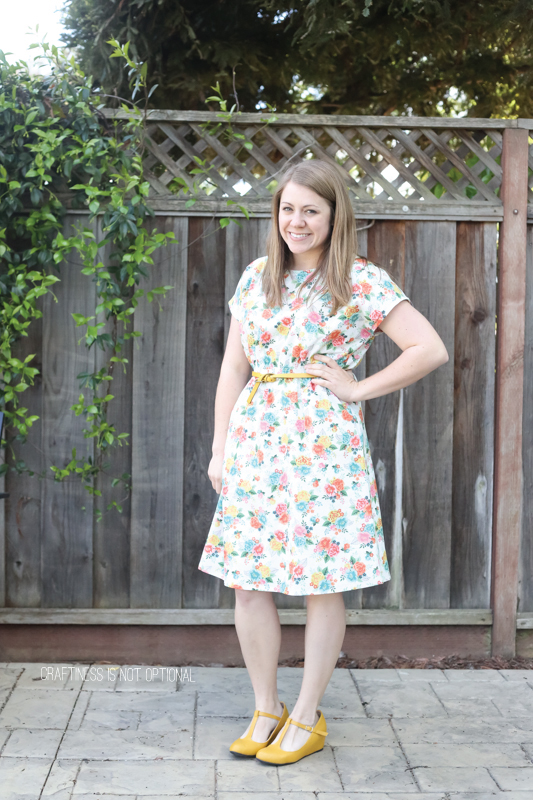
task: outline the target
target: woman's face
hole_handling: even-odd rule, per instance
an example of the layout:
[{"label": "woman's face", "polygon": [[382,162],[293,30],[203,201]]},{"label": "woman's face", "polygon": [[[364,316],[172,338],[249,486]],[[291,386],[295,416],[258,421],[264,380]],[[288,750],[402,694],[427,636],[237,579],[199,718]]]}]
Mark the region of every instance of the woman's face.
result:
[{"label": "woman's face", "polygon": [[325,243],[330,235],[331,210],[328,202],[314,191],[291,181],[284,189],[280,198],[279,217],[279,226],[280,234],[292,253],[294,267],[312,269],[316,267]]}]

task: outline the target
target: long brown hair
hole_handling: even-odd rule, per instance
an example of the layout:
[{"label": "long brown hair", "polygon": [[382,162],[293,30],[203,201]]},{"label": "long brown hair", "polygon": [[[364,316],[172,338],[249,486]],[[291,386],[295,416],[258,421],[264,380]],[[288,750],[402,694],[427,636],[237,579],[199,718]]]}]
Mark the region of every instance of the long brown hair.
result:
[{"label": "long brown hair", "polygon": [[357,256],[357,235],[354,215],[346,186],[340,169],[329,163],[318,161],[305,161],[290,167],[283,172],[272,199],[271,226],[267,240],[267,261],[262,277],[262,288],[269,308],[283,305],[282,293],[285,270],[290,267],[292,254],[279,232],[279,211],[282,192],[290,181],[312,190],[327,201],[331,209],[331,232],[325,243],[317,267],[301,285],[300,291],[317,277],[315,288],[317,294],[330,293],[332,304],[331,314],[335,314],[339,308],[349,304],[352,298],[351,269],[354,260]]}]

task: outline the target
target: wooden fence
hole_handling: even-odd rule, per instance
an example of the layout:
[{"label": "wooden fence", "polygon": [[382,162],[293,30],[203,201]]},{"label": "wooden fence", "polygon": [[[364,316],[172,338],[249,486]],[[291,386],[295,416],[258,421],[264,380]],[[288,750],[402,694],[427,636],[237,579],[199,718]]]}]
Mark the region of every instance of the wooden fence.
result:
[{"label": "wooden fence", "polygon": [[[366,402],[364,411],[376,472],[392,580],[383,585],[345,594],[349,622],[354,625],[482,626],[492,634],[492,653],[508,655],[515,651],[516,628],[533,628],[533,290],[532,279],[533,239],[533,195],[527,162],[533,167],[529,120],[398,118],[285,115],[267,123],[260,114],[242,114],[234,125],[251,144],[250,150],[227,139],[211,113],[154,111],[148,119],[146,168],[159,230],[174,232],[180,244],[157,252],[153,281],[175,287],[160,304],[138,306],[134,324],[143,338],[126,346],[129,372],[115,374],[111,421],[130,434],[130,446],[117,449],[110,457],[110,473],[132,475],[133,497],[123,503],[123,514],[107,513],[99,524],[92,520],[95,505],[104,512],[111,496],[91,499],[75,480],[60,482],[9,473],[5,481],[4,565],[0,565],[0,622],[15,624],[227,625],[233,622],[234,592],[196,568],[218,498],[206,474],[211,452],[215,390],[231,317],[227,304],[244,267],[264,251],[271,183],[284,165],[305,157],[332,160],[344,169],[359,227],[360,253],[383,265],[438,331],[452,356],[447,364],[406,390]],[[79,346],[71,312],[89,315],[94,306],[94,288],[74,262],[62,264],[57,305],[46,297],[44,315],[18,345],[21,357],[33,352],[43,376],[24,395],[24,404],[40,418],[19,454],[36,473],[67,462],[74,446],[80,454],[92,445],[81,434],[82,422],[69,410],[79,394],[75,375],[98,368],[102,353]],[[382,368],[400,353],[388,337],[378,337],[357,373],[359,377]],[[275,595],[283,623],[300,624],[305,619],[303,598]],[[228,199],[247,205],[256,215],[251,221],[219,229],[215,218],[228,215]],[[194,184],[195,157],[210,165],[209,179]],[[196,205],[187,208],[182,184],[196,190]],[[82,212],[71,212],[69,226],[85,219]]]}]

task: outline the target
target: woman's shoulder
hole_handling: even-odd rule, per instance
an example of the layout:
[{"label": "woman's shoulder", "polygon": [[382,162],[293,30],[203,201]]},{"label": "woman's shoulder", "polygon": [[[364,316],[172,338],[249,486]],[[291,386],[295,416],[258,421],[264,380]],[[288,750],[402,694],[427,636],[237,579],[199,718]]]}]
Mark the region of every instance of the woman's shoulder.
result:
[{"label": "woman's shoulder", "polygon": [[366,258],[361,256],[357,256],[352,265],[352,278],[356,283],[369,282],[373,283],[388,278],[389,276],[383,268]]}]

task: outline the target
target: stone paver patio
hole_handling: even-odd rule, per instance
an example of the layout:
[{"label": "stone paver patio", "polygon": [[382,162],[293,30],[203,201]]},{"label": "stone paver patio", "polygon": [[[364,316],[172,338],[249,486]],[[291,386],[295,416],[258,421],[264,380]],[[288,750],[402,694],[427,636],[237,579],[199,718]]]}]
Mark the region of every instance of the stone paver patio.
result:
[{"label": "stone paver patio", "polygon": [[[533,800],[533,671],[457,670],[336,670],[321,704],[330,732],[324,750],[293,765],[271,767],[256,760],[235,758],[227,746],[245,729],[255,707],[246,669],[114,666],[104,665],[11,663],[0,665],[0,800],[178,800],[205,800],[484,800],[497,797],[507,800]],[[303,675],[300,669],[279,668],[280,697],[292,708]]]}]

